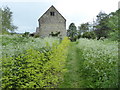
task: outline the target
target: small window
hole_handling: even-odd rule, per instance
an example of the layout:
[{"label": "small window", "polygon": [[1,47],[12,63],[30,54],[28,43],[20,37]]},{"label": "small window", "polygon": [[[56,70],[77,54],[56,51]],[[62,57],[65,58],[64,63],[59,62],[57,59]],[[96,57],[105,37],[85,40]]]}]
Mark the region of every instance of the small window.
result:
[{"label": "small window", "polygon": [[51,17],[52,16],[55,16],[55,12],[50,12]]}]

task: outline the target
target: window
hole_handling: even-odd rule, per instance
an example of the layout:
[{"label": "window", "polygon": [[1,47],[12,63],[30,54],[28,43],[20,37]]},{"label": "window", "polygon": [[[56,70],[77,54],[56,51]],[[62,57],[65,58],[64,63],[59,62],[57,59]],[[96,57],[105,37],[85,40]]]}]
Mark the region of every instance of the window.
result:
[{"label": "window", "polygon": [[55,12],[50,12],[51,17],[52,16],[55,16]]}]

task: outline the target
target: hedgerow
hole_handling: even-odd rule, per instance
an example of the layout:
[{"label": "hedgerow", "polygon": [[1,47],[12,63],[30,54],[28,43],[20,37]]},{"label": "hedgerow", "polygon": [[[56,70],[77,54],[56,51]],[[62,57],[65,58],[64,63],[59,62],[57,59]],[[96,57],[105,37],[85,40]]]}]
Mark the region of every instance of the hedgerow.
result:
[{"label": "hedgerow", "polygon": [[35,49],[31,47],[31,48],[27,50],[26,49],[24,53],[18,55],[18,54],[12,56],[6,57],[5,54],[2,58],[2,72],[3,70],[2,79],[2,88],[38,88],[50,88],[57,87],[63,79],[63,74],[64,74],[66,70],[64,67],[66,62],[67,48],[69,44],[69,40],[66,38],[59,44],[56,42],[53,43],[51,47],[47,41],[46,44],[46,45],[38,50],[35,50]]}]

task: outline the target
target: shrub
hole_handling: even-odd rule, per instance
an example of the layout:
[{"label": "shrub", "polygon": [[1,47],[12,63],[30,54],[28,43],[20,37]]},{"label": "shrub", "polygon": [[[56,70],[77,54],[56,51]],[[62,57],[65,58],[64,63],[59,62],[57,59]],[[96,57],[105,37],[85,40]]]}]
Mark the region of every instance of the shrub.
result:
[{"label": "shrub", "polygon": [[26,32],[21,36],[25,37],[29,37],[29,32]]},{"label": "shrub", "polygon": [[34,36],[35,38],[39,38],[41,36],[39,34],[35,34]]},{"label": "shrub", "polygon": [[58,37],[60,35],[60,31],[58,32],[52,32],[48,35],[55,37]]},{"label": "shrub", "polygon": [[2,77],[2,87],[6,89],[9,88],[36,88],[57,87],[57,85],[61,82],[63,78],[63,73],[67,70],[64,68],[66,60],[67,48],[69,44],[69,41],[66,37],[58,46],[57,42],[54,42],[51,48],[48,42],[46,42],[46,46],[43,47],[39,50],[35,50],[32,48],[27,50],[23,53],[18,55],[8,56],[10,57],[3,56],[2,59],[3,74]]},{"label": "shrub", "polygon": [[96,36],[94,32],[85,32],[82,36],[83,38],[94,39],[96,38]]}]

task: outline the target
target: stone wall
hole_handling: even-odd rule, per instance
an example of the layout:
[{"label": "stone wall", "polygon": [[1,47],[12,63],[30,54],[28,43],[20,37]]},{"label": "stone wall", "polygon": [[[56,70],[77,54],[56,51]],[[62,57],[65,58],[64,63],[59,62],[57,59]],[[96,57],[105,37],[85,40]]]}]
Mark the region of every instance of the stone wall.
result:
[{"label": "stone wall", "polygon": [[[40,36],[44,37],[49,36],[50,33],[52,32],[56,33],[54,32],[59,32],[60,30],[60,34],[62,37],[66,36],[66,21],[62,15],[53,7],[52,7],[48,9],[49,10],[42,15],[44,16],[40,16],[42,17],[38,20],[39,22],[39,29],[40,31],[39,32]],[[51,15],[51,12],[54,12],[54,15]]]}]

